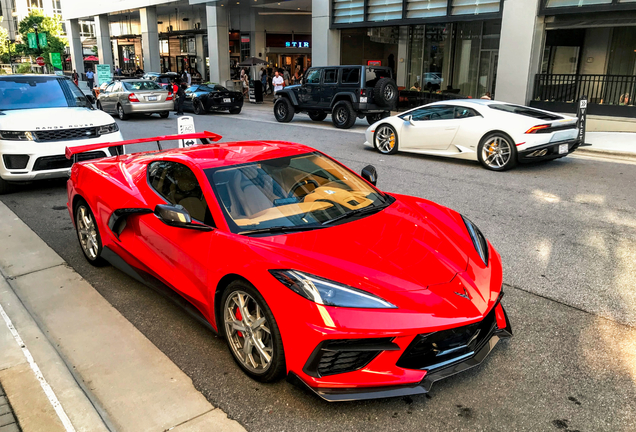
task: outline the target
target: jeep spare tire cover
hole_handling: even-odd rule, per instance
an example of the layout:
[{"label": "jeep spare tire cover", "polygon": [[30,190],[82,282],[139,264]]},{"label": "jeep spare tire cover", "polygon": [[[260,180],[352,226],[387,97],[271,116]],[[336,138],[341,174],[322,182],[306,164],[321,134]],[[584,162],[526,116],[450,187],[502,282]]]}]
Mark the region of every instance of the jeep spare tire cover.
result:
[{"label": "jeep spare tire cover", "polygon": [[374,100],[377,105],[383,106],[390,107],[394,106],[398,99],[398,91],[397,86],[394,80],[390,78],[381,78],[376,84],[374,88]]}]

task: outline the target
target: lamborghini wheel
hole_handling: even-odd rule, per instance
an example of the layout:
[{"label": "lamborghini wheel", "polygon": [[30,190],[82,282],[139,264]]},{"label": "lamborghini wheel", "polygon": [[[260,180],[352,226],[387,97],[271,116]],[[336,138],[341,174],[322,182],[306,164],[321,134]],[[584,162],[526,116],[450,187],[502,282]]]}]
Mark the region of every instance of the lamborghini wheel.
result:
[{"label": "lamborghini wheel", "polygon": [[513,168],[517,162],[517,154],[516,147],[513,140],[506,134],[499,132],[495,132],[484,137],[480,143],[478,149],[478,156],[479,160],[485,168],[495,171],[504,171]]},{"label": "lamborghini wheel", "polygon": [[227,343],[236,362],[253,379],[263,382],[270,382],[275,381],[282,377],[286,371],[285,358],[281,336],[275,320],[266,302],[257,290],[250,284],[240,279],[231,283],[226,289],[222,299],[223,311],[221,315],[223,320],[222,324]]},{"label": "lamborghini wheel", "polygon": [[380,152],[384,154],[393,154],[397,153],[398,149],[398,139],[397,134],[395,130],[391,125],[386,124],[382,124],[376,128],[374,139],[374,147]]},{"label": "lamborghini wheel", "polygon": [[76,204],[74,213],[76,230],[79,242],[84,255],[89,263],[94,266],[103,266],[108,263],[101,256],[103,248],[99,231],[94,215],[86,202],[82,200]]}]

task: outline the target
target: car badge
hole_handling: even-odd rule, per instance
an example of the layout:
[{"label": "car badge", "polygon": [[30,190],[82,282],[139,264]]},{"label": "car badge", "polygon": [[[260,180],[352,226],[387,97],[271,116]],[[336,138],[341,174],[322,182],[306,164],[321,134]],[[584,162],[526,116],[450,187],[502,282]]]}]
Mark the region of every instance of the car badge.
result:
[{"label": "car badge", "polygon": [[459,296],[470,300],[470,297],[468,292],[464,286],[463,289],[463,293],[455,292],[454,293]]}]

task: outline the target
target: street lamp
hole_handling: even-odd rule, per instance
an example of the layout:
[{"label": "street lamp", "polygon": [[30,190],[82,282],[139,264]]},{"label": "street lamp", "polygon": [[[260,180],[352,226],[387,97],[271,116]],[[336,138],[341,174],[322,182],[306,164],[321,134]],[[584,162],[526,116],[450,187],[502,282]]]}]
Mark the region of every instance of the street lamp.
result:
[{"label": "street lamp", "polygon": [[35,37],[36,47],[38,51],[38,55],[42,54],[41,53],[39,42],[38,31],[39,26],[36,22],[33,26],[35,33]]}]

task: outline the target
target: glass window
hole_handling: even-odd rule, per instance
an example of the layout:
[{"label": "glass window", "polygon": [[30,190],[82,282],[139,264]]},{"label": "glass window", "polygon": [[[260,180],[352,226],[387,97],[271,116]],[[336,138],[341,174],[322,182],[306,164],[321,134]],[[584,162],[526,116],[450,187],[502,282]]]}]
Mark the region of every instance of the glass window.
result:
[{"label": "glass window", "polygon": [[306,82],[309,84],[319,84],[320,82],[320,77],[321,71],[318,69],[311,69],[307,72],[306,77]]},{"label": "glass window", "polygon": [[548,0],[545,6],[549,8],[552,7],[576,7],[592,5],[607,4],[611,4],[613,0]]},{"label": "glass window", "polygon": [[344,84],[356,84],[360,82],[360,69],[358,68],[343,68],[342,71],[342,81],[340,81]]},{"label": "glass window", "polygon": [[407,0],[407,11],[406,18],[426,18],[444,16],[447,14],[447,0]]},{"label": "glass window", "polygon": [[401,116],[401,119],[411,114],[413,122],[414,121],[441,120],[451,119],[455,118],[454,107],[450,106],[429,106],[416,109],[408,112]]},{"label": "glass window", "polygon": [[362,22],[364,19],[364,0],[333,0],[333,22],[337,24],[340,23],[347,23]]},{"label": "glass window", "polygon": [[[207,169],[206,174],[220,203],[232,232],[238,233],[244,231],[277,227],[320,227],[324,223],[354,210],[391,203],[390,199],[370,186],[349,170],[331,159],[317,153],[275,159],[225,168]],[[352,220],[347,218],[343,222]]]},{"label": "glass window", "polygon": [[481,115],[478,113],[473,109],[472,108],[456,106],[454,109],[454,117],[460,119],[479,116]]},{"label": "glass window", "polygon": [[366,74],[365,81],[366,79],[365,87],[374,87],[380,79],[385,78],[391,78],[391,69],[385,69],[370,67],[366,67]]},{"label": "glass window", "polygon": [[124,82],[123,84],[126,90],[130,91],[143,90],[162,90],[162,87],[153,81],[145,80],[146,81]]},{"label": "glass window", "polygon": [[214,226],[211,214],[200,185],[195,175],[190,168],[180,163],[168,161],[159,161],[149,164],[148,169],[148,180],[152,187],[169,203],[173,205],[180,205],[190,214],[191,218],[211,226]]},{"label": "glass window", "polygon": [[337,69],[325,69],[324,74],[324,83],[329,84],[333,84],[337,83]]},{"label": "glass window", "polygon": [[382,1],[370,2],[368,4],[367,19],[370,21],[388,21],[402,18],[403,0],[380,0]]},{"label": "glass window", "polygon": [[446,81],[442,74],[449,72],[449,64],[450,59],[446,54],[448,50],[447,42],[451,27],[444,25],[431,24],[433,25],[425,25],[411,26],[409,34],[409,47],[410,69],[408,73],[408,87],[422,89],[428,91],[435,91],[443,89],[442,84]]},{"label": "glass window", "polygon": [[562,117],[539,110],[523,106],[519,106],[510,104],[489,104],[488,107],[496,110],[503,111],[543,120],[557,120],[562,119]]},{"label": "glass window", "polygon": [[495,13],[499,11],[500,5],[500,0],[452,0],[452,15],[464,15],[468,14],[473,15],[488,13]]},{"label": "glass window", "polygon": [[0,79],[0,111],[8,110],[21,109],[68,107],[90,107],[90,106],[85,96],[70,80],[57,78],[50,78],[30,76],[18,77],[4,78]]},{"label": "glass window", "polygon": [[105,92],[113,92],[115,87],[115,83],[112,83],[110,84],[106,87]]}]

